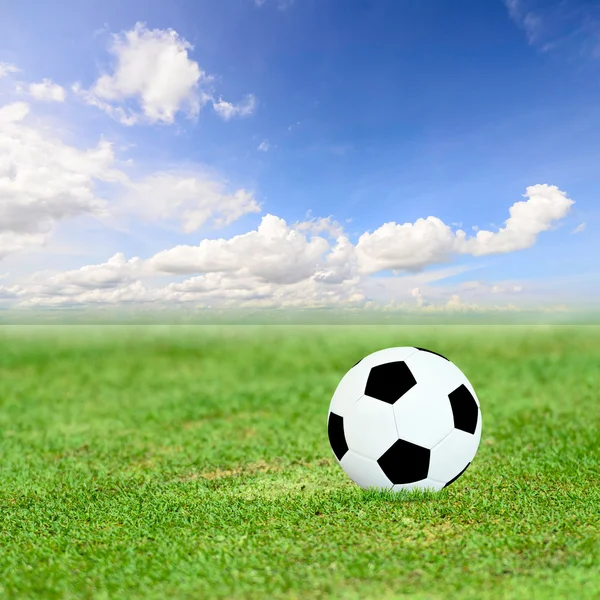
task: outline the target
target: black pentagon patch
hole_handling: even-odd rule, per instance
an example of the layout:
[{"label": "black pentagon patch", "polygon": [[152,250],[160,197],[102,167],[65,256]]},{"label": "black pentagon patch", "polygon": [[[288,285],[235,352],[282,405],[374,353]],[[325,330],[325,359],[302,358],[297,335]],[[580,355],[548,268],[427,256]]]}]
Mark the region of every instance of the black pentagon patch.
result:
[{"label": "black pentagon patch", "polygon": [[382,470],[393,484],[404,484],[411,483],[425,479],[428,473],[430,460],[430,450],[404,440],[400,439],[393,444],[377,461]]},{"label": "black pentagon patch", "polygon": [[345,437],[343,425],[343,417],[340,416],[334,413],[330,413],[328,423],[328,434],[330,443],[333,451],[338,460],[341,461],[342,458],[348,450],[348,446]]},{"label": "black pentagon patch", "polygon": [[458,388],[449,394],[454,420],[454,428],[473,434],[474,434],[476,429],[478,416],[478,407],[475,399],[465,385],[461,384]]},{"label": "black pentagon patch", "polygon": [[390,404],[394,404],[398,400],[417,383],[409,368],[404,361],[398,361],[378,365],[372,368],[369,374],[365,390],[365,394],[371,397]]},{"label": "black pentagon patch", "polygon": [[469,463],[464,467],[465,468],[461,471],[453,478],[444,485],[444,488],[448,487],[451,484],[457,480],[467,469],[471,463]]},{"label": "black pentagon patch", "polygon": [[438,356],[445,359],[445,360],[449,360],[444,356],[436,352],[423,348],[415,347],[417,350],[430,353]]}]

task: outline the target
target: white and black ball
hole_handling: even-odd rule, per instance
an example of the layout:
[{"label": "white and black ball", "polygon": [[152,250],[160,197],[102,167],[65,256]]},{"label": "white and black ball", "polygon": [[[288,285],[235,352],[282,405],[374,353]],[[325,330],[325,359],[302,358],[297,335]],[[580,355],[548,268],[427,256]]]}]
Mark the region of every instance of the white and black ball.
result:
[{"label": "white and black ball", "polygon": [[348,476],[361,487],[393,490],[420,489],[440,490],[458,479],[471,463],[477,452],[481,436],[482,420],[479,400],[470,382],[457,366],[439,354],[418,347],[394,347],[375,352],[362,359],[345,374],[334,393],[328,415],[328,435],[334,455]]}]

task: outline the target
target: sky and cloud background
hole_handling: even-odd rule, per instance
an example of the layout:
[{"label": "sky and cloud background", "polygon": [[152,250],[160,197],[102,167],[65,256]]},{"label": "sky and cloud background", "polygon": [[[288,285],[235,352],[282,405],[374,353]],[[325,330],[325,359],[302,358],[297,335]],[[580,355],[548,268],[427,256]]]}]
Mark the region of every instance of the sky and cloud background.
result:
[{"label": "sky and cloud background", "polygon": [[573,311],[598,307],[600,296],[600,143],[600,3],[581,0],[418,0],[191,0],[84,3],[29,0],[2,6],[0,22],[0,308],[9,311],[130,307],[203,311],[218,308],[319,308],[397,310],[419,313]]}]

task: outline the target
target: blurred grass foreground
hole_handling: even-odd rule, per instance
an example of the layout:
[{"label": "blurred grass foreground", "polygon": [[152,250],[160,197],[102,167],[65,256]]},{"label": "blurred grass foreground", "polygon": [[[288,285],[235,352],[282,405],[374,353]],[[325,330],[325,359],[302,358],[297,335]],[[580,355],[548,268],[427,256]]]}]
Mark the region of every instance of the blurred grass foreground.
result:
[{"label": "blurred grass foreground", "polygon": [[[10,598],[357,598],[471,599],[600,598],[600,326],[232,326],[98,326],[0,327],[0,597]],[[463,477],[441,493],[389,494],[363,491],[351,482],[335,462],[327,440],[326,421],[330,398],[341,377],[358,359],[382,347],[416,345],[440,352],[456,363],[473,383],[482,404],[483,434],[478,456]]]}]

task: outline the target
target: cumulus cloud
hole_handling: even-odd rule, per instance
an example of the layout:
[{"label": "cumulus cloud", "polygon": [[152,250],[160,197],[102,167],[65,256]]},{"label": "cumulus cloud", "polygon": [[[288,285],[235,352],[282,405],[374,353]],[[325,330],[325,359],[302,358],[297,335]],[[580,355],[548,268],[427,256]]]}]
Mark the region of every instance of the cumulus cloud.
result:
[{"label": "cumulus cloud", "polygon": [[12,123],[16,123],[23,120],[29,114],[29,105],[24,102],[17,102],[6,105],[0,107],[0,124],[3,124],[5,127]]},{"label": "cumulus cloud", "polygon": [[66,97],[66,92],[64,88],[59,85],[54,83],[49,79],[44,79],[39,83],[33,83],[28,86],[28,89],[31,96],[37,100],[44,101],[50,101],[63,102]]},{"label": "cumulus cloud", "polygon": [[325,257],[324,261],[318,268],[314,276],[314,280],[332,284],[340,284],[348,280],[355,279],[359,277],[354,247],[346,236],[339,236],[335,245]]},{"label": "cumulus cloud", "polygon": [[[520,250],[533,244],[538,233],[548,229],[569,210],[572,200],[554,186],[538,185],[527,188],[526,200],[513,204],[504,227],[495,232],[480,230],[470,239],[460,230],[455,233],[439,219],[431,217],[402,225],[387,223],[372,233],[364,233],[354,246],[339,223],[330,218],[313,218],[289,225],[282,219],[270,214],[265,215],[256,230],[227,239],[204,239],[197,245],[180,245],[160,252],[144,260],[137,258],[126,261],[124,255],[118,255],[105,264],[70,273],[49,283],[77,291],[82,283],[73,283],[94,274],[109,286],[132,286],[136,280],[154,275],[199,275],[182,284],[175,283],[165,289],[164,294],[177,294],[177,298],[198,298],[202,295],[218,296],[217,288],[225,286],[235,298],[265,303],[269,294],[279,297],[280,289],[288,292],[294,284],[319,294],[324,298],[336,295],[338,287],[354,290],[347,297],[400,293],[415,299],[418,307],[442,306],[444,310],[475,310],[476,303],[460,303],[454,298],[444,304],[425,301],[421,285],[459,273],[460,267],[434,272],[420,272],[427,266],[447,262],[452,255],[463,252],[478,255]],[[195,179],[172,179],[163,174],[147,180],[139,189],[156,218],[169,218],[177,212],[189,232],[204,222],[221,191],[210,190],[208,204],[195,206],[186,213],[183,201],[206,191]],[[520,293],[524,287],[518,283],[502,282],[491,284],[476,281],[459,284],[459,292],[489,297]],[[390,280],[369,280],[367,276],[386,269],[413,274],[392,280],[400,285],[395,293],[388,284]],[[250,196],[240,194],[230,207],[232,215],[257,208]],[[171,205],[163,200],[170,190],[173,201]],[[220,219],[228,220],[227,211],[221,207]],[[183,183],[181,193],[176,190],[178,181]],[[48,296],[48,288],[38,291]],[[151,199],[154,192],[160,200]]]},{"label": "cumulus cloud", "polygon": [[[265,215],[256,230],[226,239],[204,239],[197,245],[178,245],[145,258],[127,258],[119,252],[105,262],[55,274],[40,273],[22,285],[2,288],[2,298],[25,307],[51,307],[129,303],[214,305],[251,307],[350,306],[372,307],[371,294],[384,279],[368,279],[371,274],[387,270],[410,274],[397,279],[411,309],[452,312],[481,310],[480,303],[463,302],[456,290],[448,301],[427,302],[422,284],[455,274],[457,269],[436,273],[422,271],[429,266],[448,262],[457,254],[483,255],[516,251],[532,246],[540,233],[550,229],[567,214],[574,202],[555,186],[540,184],[528,187],[523,201],[513,203],[503,227],[494,232],[478,229],[472,238],[432,216],[403,224],[387,222],[373,232],[362,233],[355,245],[333,217],[307,219],[290,225],[272,214]],[[226,183],[199,171],[161,171],[132,180],[116,167],[112,146],[103,140],[92,150],[77,150],[24,123],[30,107],[22,102],[0,107],[0,257],[30,246],[43,244],[57,221],[85,214],[107,214],[108,204],[95,194],[96,181],[118,182],[119,190],[109,207],[113,215],[131,215],[163,224],[178,222],[185,233],[191,233],[208,224],[219,228],[245,215],[262,210],[252,192],[244,189],[230,190]],[[459,285],[459,293],[484,293],[502,302],[502,295],[522,292],[522,285],[505,283],[467,282]],[[179,275],[195,275],[187,280],[151,288],[144,280]],[[497,310],[513,310],[509,305],[494,304]],[[385,285],[388,299],[393,288]],[[406,305],[393,302],[386,307]]]},{"label": "cumulus cloud", "polygon": [[32,233],[19,233],[8,231],[0,231],[0,260],[1,260],[8,255],[20,251],[40,246],[46,241],[48,233],[30,234]]},{"label": "cumulus cloud", "polygon": [[251,93],[237,105],[220,98],[217,102],[214,98],[215,77],[207,73],[188,55],[194,46],[172,29],[148,29],[144,23],[139,22],[131,29],[112,36],[109,51],[115,60],[110,71],[101,75],[90,89],[84,89],[80,83],[75,83],[72,87],[73,92],[89,105],[100,109],[119,122],[128,126],[143,122],[173,124],[178,113],[183,113],[189,118],[195,118],[204,105],[212,101],[215,110],[224,119],[252,114],[256,105],[256,98]]},{"label": "cumulus cloud", "polygon": [[354,305],[364,303],[366,299],[357,282],[349,280],[338,286],[331,287],[313,279],[309,279],[282,285],[275,282],[268,282],[252,276],[228,273],[208,273],[208,274],[191,278],[181,283],[174,283],[167,286],[168,291],[179,294],[178,300],[187,302],[202,301],[224,306],[273,308],[286,307],[345,306],[348,302]]},{"label": "cumulus cloud", "polygon": [[424,300],[423,295],[419,287],[411,289],[411,295],[416,299],[417,305],[418,307],[422,307],[424,304]]},{"label": "cumulus cloud", "polygon": [[429,265],[447,262],[457,253],[477,256],[505,253],[526,249],[532,246],[540,233],[549,230],[553,224],[566,216],[574,202],[555,186],[539,184],[527,187],[525,196],[527,200],[514,203],[509,210],[510,217],[505,222],[505,227],[496,232],[478,229],[475,237],[468,238],[463,230],[454,231],[441,220],[432,216],[401,225],[394,222],[386,223],[372,233],[366,232],[359,238],[356,249],[360,271],[367,274],[389,269],[399,271],[417,271]]},{"label": "cumulus cloud", "polygon": [[43,272],[35,274],[27,284],[26,288],[28,294],[39,298],[53,298],[59,296],[71,298],[103,290],[110,290],[134,283],[137,278],[148,274],[144,269],[143,261],[137,257],[127,260],[123,253],[117,253],[104,263],[85,266],[79,269],[71,270],[48,276]]},{"label": "cumulus cloud", "polygon": [[[253,193],[243,188],[229,190],[227,183],[198,169],[188,172],[158,172],[132,179],[122,170],[115,167],[117,162],[112,145],[107,140],[101,140],[94,149],[78,149],[52,137],[45,128],[28,123],[29,105],[23,101],[0,106],[0,260],[9,254],[44,244],[59,221],[85,215],[121,218],[133,217],[160,223],[163,227],[178,223],[186,234],[193,232],[206,224],[216,228],[228,225],[246,214],[260,212],[260,206]],[[110,203],[97,193],[99,182],[115,183]]]},{"label": "cumulus cloud", "polygon": [[213,108],[221,118],[227,121],[235,117],[243,117],[251,115],[255,110],[257,102],[255,96],[252,94],[248,94],[243,100],[236,104],[225,101],[221,98],[217,101],[213,101]]},{"label": "cumulus cloud", "polygon": [[12,292],[10,298],[18,298],[20,307],[29,308],[88,306],[100,305],[151,304],[158,308],[191,305],[196,307],[243,308],[312,308],[362,306],[366,299],[355,281],[347,281],[333,288],[315,280],[306,280],[283,285],[273,282],[269,283],[246,273],[210,273],[178,283],[173,283],[160,287],[150,287],[138,279],[131,282],[124,280],[118,285],[86,289],[67,285],[60,287],[55,279],[54,289],[31,286],[27,291],[24,298]]},{"label": "cumulus cloud", "polygon": [[125,108],[121,106],[116,106],[97,97],[92,91],[83,89],[80,83],[75,83],[71,88],[73,93],[84,101],[87,105],[95,107],[101,110],[116,121],[124,125],[129,126],[134,125],[142,120],[142,116],[137,112],[129,108]]},{"label": "cumulus cloud", "polygon": [[106,202],[96,194],[94,185],[97,180],[112,181],[119,179],[118,172],[113,168],[114,158],[112,147],[107,141],[100,141],[96,147],[88,150],[81,150],[67,145],[24,123],[30,107],[22,101],[0,107],[0,259],[10,253],[43,243],[58,221],[82,215],[99,215],[105,212]]},{"label": "cumulus cloud", "polygon": [[159,172],[148,176],[136,182],[131,182],[123,198],[122,209],[151,221],[160,221],[164,224],[175,220],[181,223],[184,233],[191,233],[208,223],[217,228],[226,226],[247,214],[260,212],[260,206],[252,192],[242,188],[229,193],[226,183],[199,173]]},{"label": "cumulus cloud", "polygon": [[479,256],[517,251],[531,247],[535,242],[539,233],[549,230],[555,222],[565,217],[574,203],[565,192],[558,189],[558,187],[545,184],[538,184],[527,188],[524,196],[527,200],[514,203],[509,210],[510,217],[505,222],[505,227],[496,232],[479,230],[474,238],[467,239],[462,231],[457,232],[457,248],[458,252]]},{"label": "cumulus cloud", "polygon": [[[211,303],[223,306],[259,307],[357,306],[366,301],[360,278],[356,276],[352,258],[353,246],[345,236],[339,236],[332,247],[326,239],[317,236],[309,237],[272,215],[265,215],[257,230],[228,239],[204,240],[197,246],[180,246],[161,252],[146,260],[137,257],[127,260],[121,252],[104,263],[52,275],[42,272],[26,283],[26,297],[19,300],[22,307],[63,307],[139,301],[143,303]],[[175,274],[203,273],[182,282],[174,282],[160,288],[149,287],[140,280]],[[318,229],[326,224],[336,227],[329,219],[311,221]]]},{"label": "cumulus cloud", "polygon": [[77,293],[68,293],[69,289],[49,295],[33,295],[21,301],[18,305],[24,308],[40,308],[106,305],[121,305],[131,303],[139,304],[155,302],[168,299],[163,290],[148,288],[139,280],[129,284],[114,288],[105,289],[101,288],[82,291],[78,289]]},{"label": "cumulus cloud", "polygon": [[[346,279],[334,285],[315,276],[293,282],[267,281],[247,270],[210,272],[181,281],[153,287],[141,280],[153,277],[154,273],[151,265],[138,258],[127,260],[119,253],[105,263],[50,276],[40,272],[24,285],[0,288],[0,298],[21,308],[67,308],[76,306],[151,305],[154,310],[172,309],[239,308],[267,309],[288,308],[349,308],[416,313],[503,312],[523,310],[508,299],[495,297],[495,302],[490,302],[494,288],[508,286],[482,282],[477,282],[488,294],[467,302],[463,300],[461,291],[468,291],[466,286],[451,286],[440,291],[440,287],[425,289],[420,286],[409,288],[418,279],[425,282],[450,276],[452,269],[438,272],[392,279],[391,283],[404,281],[404,293],[400,294],[390,288],[388,294],[375,298],[370,294],[375,280],[358,277]],[[387,277],[383,283],[390,283]]]},{"label": "cumulus cloud", "polygon": [[[175,308],[184,310],[242,308],[262,309],[309,308],[343,308],[394,311],[417,314],[449,313],[515,312],[523,309],[512,302],[510,298],[502,298],[493,290],[515,288],[507,282],[495,283],[475,282],[487,294],[465,301],[461,295],[469,290],[467,285],[442,286],[428,287],[425,283],[452,275],[453,269],[392,279],[392,283],[407,279],[403,285],[404,293],[399,293],[390,287],[389,293],[378,298],[372,297],[373,281],[358,277],[346,279],[335,285],[316,277],[291,282],[267,281],[247,270],[210,272],[184,280],[152,286],[142,280],[156,279],[151,265],[138,258],[128,260],[121,254],[117,254],[105,263],[53,275],[39,273],[23,284],[0,288],[0,298],[11,305],[23,308],[59,308],[127,305],[151,306],[153,310],[169,310]],[[410,287],[417,280],[425,284]],[[553,308],[539,306],[540,310]]]},{"label": "cumulus cloud", "polygon": [[291,283],[301,281],[310,277],[315,273],[324,253],[330,248],[328,242],[320,237],[314,237],[310,240],[303,234],[289,227],[283,219],[266,214],[257,230],[228,239],[204,240],[197,246],[182,245],[160,252],[149,259],[149,263],[157,272],[186,274],[216,272],[232,272],[241,271],[267,282],[280,283]]},{"label": "cumulus cloud", "polygon": [[[145,302],[166,302],[265,307],[294,306],[343,306],[345,301],[354,306],[366,306],[375,288],[391,283],[407,285],[430,282],[462,272],[465,268],[455,267],[444,271],[421,273],[411,278],[379,279],[369,281],[357,274],[353,246],[345,235],[339,235],[333,245],[322,237],[308,238],[297,229],[303,224],[303,231],[322,232],[329,228],[328,237],[340,233],[339,224],[329,218],[312,220],[290,227],[281,219],[268,214],[256,231],[226,240],[205,240],[198,246],[181,246],[159,253],[146,261],[137,257],[127,260],[123,254],[117,254],[105,263],[54,275],[40,273],[26,284],[27,297],[25,306],[68,306],[87,303],[116,302],[124,295],[113,294],[111,290],[122,289],[127,298],[143,295]],[[168,275],[203,272],[182,282],[173,282],[162,288],[149,288],[135,283],[143,279],[156,278],[157,274]],[[398,296],[399,292],[386,286],[388,292],[384,297]]]},{"label": "cumulus cloud", "polygon": [[456,238],[451,229],[438,218],[429,216],[425,219],[421,218],[414,223],[407,223],[400,225],[394,222],[386,223],[372,233],[367,232],[361,235],[356,246],[356,252],[361,272],[368,274],[389,269],[396,270],[419,270],[430,264],[441,263],[448,261],[453,251]]},{"label": "cumulus cloud", "polygon": [[188,51],[194,47],[173,30],[149,29],[142,23],[137,23],[132,29],[112,36],[112,43],[109,50],[115,59],[113,72],[101,75],[92,88],[83,94],[86,100],[128,124],[136,122],[137,118],[133,112],[121,108],[121,115],[115,105],[131,100],[138,103],[144,118],[150,122],[173,123],[176,113],[183,110],[192,118],[211,97],[207,88],[213,79],[201,69],[196,61],[189,58]]},{"label": "cumulus cloud", "polygon": [[[332,218],[332,216],[316,218],[310,218],[304,221],[294,223],[293,226],[295,230],[303,232],[309,232],[315,235],[319,234],[323,232],[336,239],[344,235],[343,226]],[[310,217],[310,212],[306,215]]]},{"label": "cumulus cloud", "polygon": [[0,299],[11,298],[15,297],[14,296],[14,295],[8,288],[4,286],[0,286]]}]

